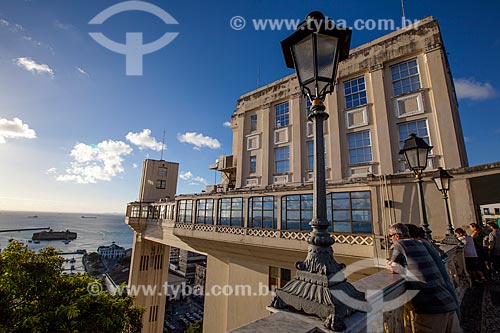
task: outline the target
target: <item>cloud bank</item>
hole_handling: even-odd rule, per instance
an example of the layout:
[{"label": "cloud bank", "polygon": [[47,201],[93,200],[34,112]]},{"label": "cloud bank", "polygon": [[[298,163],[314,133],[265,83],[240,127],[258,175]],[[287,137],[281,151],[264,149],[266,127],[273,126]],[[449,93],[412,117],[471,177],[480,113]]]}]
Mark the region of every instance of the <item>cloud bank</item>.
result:
[{"label": "cloud bank", "polygon": [[109,181],[118,174],[125,171],[122,165],[123,159],[122,157],[131,153],[132,149],[129,145],[121,141],[106,140],[101,142],[96,145],[90,145],[82,143],[76,144],[69,155],[75,160],[71,164],[70,168],[66,169],[66,173],[62,175],[57,176],[56,180],[60,181],[73,182],[80,184],[84,184],[95,183],[99,181]]},{"label": "cloud bank", "polygon": [[42,64],[38,63],[30,58],[24,57],[13,59],[16,64],[16,65],[24,69],[33,73],[44,75],[44,74],[49,76],[54,79],[54,72],[52,68],[45,64]]},{"label": "cloud bank", "polygon": [[24,124],[22,120],[18,118],[14,118],[10,120],[4,118],[0,118],[0,144],[6,143],[6,139],[11,138],[24,138],[33,139],[37,137],[35,130],[31,129],[28,124]]},{"label": "cloud bank", "polygon": [[183,134],[178,134],[177,138],[180,142],[187,143],[194,145],[196,149],[197,148],[207,147],[213,149],[217,149],[221,147],[221,146],[220,142],[216,139],[212,138],[208,136],[205,136],[201,133],[192,132],[188,132]]},{"label": "cloud bank", "polygon": [[166,149],[166,146],[161,143],[162,142],[157,142],[155,138],[151,136],[151,129],[144,129],[142,132],[138,133],[129,132],[126,136],[126,140],[139,147],[140,150],[145,149],[150,149],[156,151],[161,151],[162,149]]},{"label": "cloud bank", "polygon": [[483,100],[492,98],[496,96],[497,94],[495,90],[491,84],[478,82],[473,79],[469,79],[459,78],[454,81],[457,95],[457,98],[460,99]]}]

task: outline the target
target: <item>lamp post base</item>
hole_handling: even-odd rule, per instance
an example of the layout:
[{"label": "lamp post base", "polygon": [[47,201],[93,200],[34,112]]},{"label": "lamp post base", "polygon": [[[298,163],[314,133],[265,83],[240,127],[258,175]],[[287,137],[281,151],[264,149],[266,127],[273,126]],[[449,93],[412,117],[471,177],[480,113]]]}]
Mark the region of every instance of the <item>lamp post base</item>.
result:
[{"label": "lamp post base", "polygon": [[450,245],[456,245],[463,244],[453,235],[447,234],[444,239],[443,239],[441,243],[443,244]]},{"label": "lamp post base", "polygon": [[276,295],[272,301],[271,306],[278,309],[290,307],[296,310],[305,312],[306,314],[315,315],[325,321],[324,323],[325,327],[334,331],[338,332],[346,330],[346,326],[343,319],[358,310],[365,312],[369,312],[369,306],[366,301],[365,294],[355,289],[353,285],[348,282],[341,276],[342,280],[338,281],[338,277],[341,273],[326,275],[319,273],[314,273],[298,270],[294,279],[286,284],[284,287],[276,290]]}]

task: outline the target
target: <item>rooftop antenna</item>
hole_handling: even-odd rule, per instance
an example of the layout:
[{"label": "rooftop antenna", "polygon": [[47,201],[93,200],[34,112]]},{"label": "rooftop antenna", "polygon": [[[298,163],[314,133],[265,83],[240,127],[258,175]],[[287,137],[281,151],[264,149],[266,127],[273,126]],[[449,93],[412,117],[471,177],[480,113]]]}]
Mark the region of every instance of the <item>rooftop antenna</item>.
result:
[{"label": "rooftop antenna", "polygon": [[405,28],[406,26],[406,20],[405,13],[404,4],[404,0],[401,0],[402,16],[402,27]]},{"label": "rooftop antenna", "polygon": [[165,135],[165,129],[163,132],[162,144],[161,149],[161,155],[160,160],[163,160],[164,145]]}]

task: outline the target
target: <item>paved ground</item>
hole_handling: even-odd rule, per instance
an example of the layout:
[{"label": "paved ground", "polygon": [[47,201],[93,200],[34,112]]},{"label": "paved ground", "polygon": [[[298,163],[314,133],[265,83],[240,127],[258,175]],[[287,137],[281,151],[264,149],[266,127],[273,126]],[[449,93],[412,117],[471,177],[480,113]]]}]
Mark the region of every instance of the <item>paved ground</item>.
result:
[{"label": "paved ground", "polygon": [[462,313],[462,320],[461,322],[464,333],[496,333],[500,332],[500,277],[498,277],[492,281],[486,282],[483,284],[475,284],[466,294],[462,303],[461,309]]}]

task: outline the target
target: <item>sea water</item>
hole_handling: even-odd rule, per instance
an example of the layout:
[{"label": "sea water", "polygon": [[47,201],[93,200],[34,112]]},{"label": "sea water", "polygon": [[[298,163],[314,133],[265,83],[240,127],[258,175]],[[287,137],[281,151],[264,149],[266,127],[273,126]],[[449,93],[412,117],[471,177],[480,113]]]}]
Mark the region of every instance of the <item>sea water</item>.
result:
[{"label": "sea water", "polygon": [[[113,241],[118,245],[126,249],[132,247],[133,239],[133,231],[125,224],[123,215],[97,214],[52,213],[34,212],[16,212],[0,211],[0,230],[31,228],[49,227],[54,231],[63,231],[67,230],[77,233],[77,238],[65,245],[61,240],[42,241],[38,244],[28,242],[32,237],[33,233],[42,231],[24,231],[0,232],[0,249],[4,249],[11,238],[22,242],[33,250],[37,251],[48,246],[51,246],[64,252],[73,252],[80,249],[84,249],[88,252],[95,252],[99,246],[106,246],[111,245]],[[64,257],[70,260],[74,257],[76,262],[74,264],[68,263],[64,266],[69,269],[72,264],[77,272],[82,270],[81,255],[65,255]],[[82,218],[83,215],[88,218]]]}]

